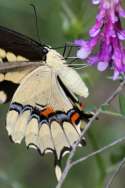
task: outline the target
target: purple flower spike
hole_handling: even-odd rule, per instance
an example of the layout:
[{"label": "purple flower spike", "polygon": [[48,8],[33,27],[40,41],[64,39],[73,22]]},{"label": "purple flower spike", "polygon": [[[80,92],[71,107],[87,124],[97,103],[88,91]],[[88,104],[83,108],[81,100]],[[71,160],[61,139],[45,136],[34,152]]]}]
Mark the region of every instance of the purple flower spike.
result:
[{"label": "purple flower spike", "polygon": [[90,55],[91,51],[90,49],[80,48],[77,52],[77,57],[81,59],[85,59]]},{"label": "purple flower spike", "polygon": [[97,69],[102,72],[103,71],[105,71],[106,70],[108,66],[108,62],[98,62]]},{"label": "purple flower spike", "polygon": [[96,17],[96,22],[94,26],[93,25],[89,32],[90,40],[86,41],[82,39],[78,40],[77,40],[73,43],[80,48],[77,52],[77,57],[83,60],[85,58],[89,65],[97,65],[97,69],[102,72],[109,68],[114,70],[113,79],[114,80],[118,78],[120,74],[121,74],[125,73],[125,49],[124,45],[125,37],[125,29],[122,28],[121,20],[121,17],[125,18],[125,11],[122,7],[121,2],[121,0],[92,0],[93,5],[94,4],[99,5],[99,11]]},{"label": "purple flower spike", "polygon": [[125,19],[125,11],[119,4],[119,16],[124,17]]},{"label": "purple flower spike", "polygon": [[116,80],[117,79],[119,75],[119,71],[115,70],[114,71],[113,80]]},{"label": "purple flower spike", "polygon": [[90,29],[89,33],[91,37],[94,37],[98,35],[103,24],[104,23],[97,20],[95,25]]},{"label": "purple flower spike", "polygon": [[81,59],[86,59],[91,53],[91,47],[89,42],[87,41],[85,41],[81,39],[77,40],[75,40],[74,43],[76,46],[80,46],[81,47],[77,52],[77,57]]}]

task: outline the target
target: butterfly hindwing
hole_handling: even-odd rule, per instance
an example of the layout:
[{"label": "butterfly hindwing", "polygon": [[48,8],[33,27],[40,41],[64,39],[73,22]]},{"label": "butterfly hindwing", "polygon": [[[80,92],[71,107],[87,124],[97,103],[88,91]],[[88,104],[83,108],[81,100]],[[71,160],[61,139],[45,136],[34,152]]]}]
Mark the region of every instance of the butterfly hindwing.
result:
[{"label": "butterfly hindwing", "polygon": [[33,71],[29,75],[24,78],[14,95],[11,103],[9,111],[7,115],[7,130],[13,141],[17,143],[21,143],[22,139],[25,138],[25,142],[27,147],[31,147],[35,148],[42,154],[49,152],[53,152],[55,156],[56,166],[56,171],[60,170],[58,165],[57,165],[65,153],[71,150],[73,144],[80,136],[80,114],[78,110],[73,105],[73,101],[72,96],[70,99],[70,94],[65,91],[67,90],[60,86],[60,82],[58,82],[57,75],[50,67],[46,66],[42,66]]},{"label": "butterfly hindwing", "polygon": [[[71,103],[67,97],[62,89],[56,81],[56,76],[52,71],[51,69],[46,66],[42,67],[40,67],[35,70],[26,77],[21,84],[14,95],[12,102],[10,106],[10,110],[7,117],[7,128],[9,135],[11,135],[13,140],[19,144],[24,136],[26,130],[27,136],[30,131],[30,126],[32,127],[33,124],[35,124],[31,130],[34,131],[42,126],[43,122],[46,126],[52,126],[52,127],[58,124],[58,126],[57,127],[64,123],[64,130],[66,133],[65,128],[65,124],[66,122],[70,122],[70,119],[75,111]],[[64,135],[61,137],[63,137],[67,138],[62,129],[58,128],[59,132]],[[55,134],[53,127],[52,130],[51,134],[56,136],[56,132]],[[57,153],[61,153],[60,152],[62,148],[63,150],[63,143],[62,145],[59,152],[57,148]],[[27,145],[32,144],[27,140],[29,139],[26,139],[26,143]],[[72,126],[72,129],[77,132],[75,127]],[[33,144],[36,145],[40,148],[37,142]],[[54,122],[54,120],[57,122],[52,124],[51,122]],[[32,143],[35,139],[31,139]],[[41,153],[43,149],[44,148],[41,149]],[[35,130],[35,126],[36,124],[36,128]],[[27,128],[28,130],[24,129]],[[52,139],[51,142],[53,143]],[[22,129],[21,131],[19,130]]]}]

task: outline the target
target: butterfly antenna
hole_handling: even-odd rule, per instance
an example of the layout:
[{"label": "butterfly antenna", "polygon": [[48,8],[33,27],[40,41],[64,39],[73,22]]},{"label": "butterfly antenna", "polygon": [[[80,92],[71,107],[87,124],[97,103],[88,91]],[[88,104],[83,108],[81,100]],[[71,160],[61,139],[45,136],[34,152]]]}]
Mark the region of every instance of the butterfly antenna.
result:
[{"label": "butterfly antenna", "polygon": [[67,47],[66,43],[65,42],[63,53],[63,58],[65,55]]},{"label": "butterfly antenna", "polygon": [[78,60],[77,56],[76,58],[75,58],[69,62],[67,63],[70,64],[71,64]]},{"label": "butterfly antenna", "polygon": [[66,59],[70,56],[71,52],[73,47],[71,46],[70,46]]},{"label": "butterfly antenna", "polygon": [[31,3],[30,5],[33,9],[34,10],[35,20],[36,32],[38,39],[39,42],[41,43],[40,35],[39,30],[38,21],[37,10],[35,5]]},{"label": "butterfly antenna", "polygon": [[[66,60],[70,55],[72,50],[72,46],[69,46],[68,43],[65,43],[64,47],[63,56]],[[67,53],[66,58],[65,56],[67,49],[68,48],[69,48],[68,55]]]}]

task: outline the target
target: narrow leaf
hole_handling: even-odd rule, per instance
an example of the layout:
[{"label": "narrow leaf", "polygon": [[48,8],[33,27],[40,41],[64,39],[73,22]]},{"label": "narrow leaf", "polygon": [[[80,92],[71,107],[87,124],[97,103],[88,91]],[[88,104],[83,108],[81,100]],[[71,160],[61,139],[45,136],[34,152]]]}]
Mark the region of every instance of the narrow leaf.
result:
[{"label": "narrow leaf", "polygon": [[119,101],[120,113],[125,116],[125,96],[123,95],[119,95]]}]

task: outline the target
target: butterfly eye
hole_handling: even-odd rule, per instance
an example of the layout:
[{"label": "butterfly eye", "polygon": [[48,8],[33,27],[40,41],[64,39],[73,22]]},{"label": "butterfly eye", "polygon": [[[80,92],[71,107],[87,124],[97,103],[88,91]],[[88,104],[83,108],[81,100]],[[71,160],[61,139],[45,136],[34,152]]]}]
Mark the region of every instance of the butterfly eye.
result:
[{"label": "butterfly eye", "polygon": [[43,48],[42,51],[42,60],[45,61],[46,61],[46,56],[48,52],[48,49],[47,48]]},{"label": "butterfly eye", "polygon": [[47,48],[43,48],[43,51],[42,49],[43,54],[47,55],[46,54],[48,53],[48,49]]}]

